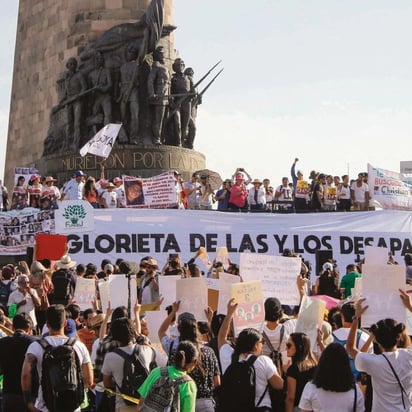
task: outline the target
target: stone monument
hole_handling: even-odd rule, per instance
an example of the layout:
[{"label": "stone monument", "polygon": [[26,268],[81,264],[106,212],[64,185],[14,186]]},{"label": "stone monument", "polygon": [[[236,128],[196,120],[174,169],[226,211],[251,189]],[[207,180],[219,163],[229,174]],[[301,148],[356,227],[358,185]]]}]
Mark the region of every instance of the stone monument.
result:
[{"label": "stone monument", "polygon": [[[98,178],[102,159],[93,155],[80,156],[79,149],[106,123],[123,123],[117,141],[105,164],[105,178],[112,178],[123,174],[147,177],[172,169],[178,169],[187,179],[194,170],[205,168],[205,156],[193,149],[194,116],[188,120],[187,116],[195,111],[199,99],[192,77],[183,72],[185,67],[182,58],[176,73],[172,67],[177,58],[174,45],[172,10],[172,0],[20,0],[10,112],[5,175],[6,184],[11,188],[15,166],[36,167],[44,175],[56,176],[61,184],[79,169]],[[179,82],[188,86],[170,89],[171,80],[187,76]],[[181,122],[183,114],[184,130]]]}]

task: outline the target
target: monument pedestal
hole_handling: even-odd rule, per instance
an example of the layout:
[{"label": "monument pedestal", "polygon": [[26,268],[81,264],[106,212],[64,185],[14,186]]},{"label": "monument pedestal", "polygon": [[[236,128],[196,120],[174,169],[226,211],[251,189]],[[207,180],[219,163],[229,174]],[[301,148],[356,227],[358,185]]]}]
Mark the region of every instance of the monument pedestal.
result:
[{"label": "monument pedestal", "polygon": [[[151,177],[169,170],[178,170],[182,175],[182,180],[189,180],[193,172],[205,168],[205,156],[201,153],[194,150],[180,147],[164,145],[160,146],[154,145],[141,146],[131,145],[120,145],[114,147],[111,153],[105,162],[105,178],[112,179],[117,176],[128,175],[132,176]],[[35,163],[41,174],[57,178],[60,184],[69,179],[76,170],[81,170],[88,175],[94,176],[97,180],[100,175],[100,169],[103,159],[94,155],[89,154],[83,157],[78,153],[69,152],[62,154],[45,156]]]}]

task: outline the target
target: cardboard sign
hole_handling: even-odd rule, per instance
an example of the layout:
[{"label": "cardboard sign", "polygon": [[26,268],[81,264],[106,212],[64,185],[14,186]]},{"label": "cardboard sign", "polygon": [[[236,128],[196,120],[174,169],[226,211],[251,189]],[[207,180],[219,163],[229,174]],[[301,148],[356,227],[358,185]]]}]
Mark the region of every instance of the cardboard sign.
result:
[{"label": "cardboard sign", "polygon": [[206,280],[202,278],[188,278],[186,279],[181,279],[176,281],[176,300],[180,302],[179,313],[188,312],[193,314],[197,321],[207,321],[205,311],[208,305],[208,292]]}]

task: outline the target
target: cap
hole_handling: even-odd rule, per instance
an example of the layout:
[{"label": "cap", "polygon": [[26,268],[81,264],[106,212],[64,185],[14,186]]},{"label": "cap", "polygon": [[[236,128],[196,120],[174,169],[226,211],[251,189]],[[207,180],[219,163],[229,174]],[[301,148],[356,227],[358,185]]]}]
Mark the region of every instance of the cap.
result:
[{"label": "cap", "polygon": [[325,174],[321,173],[317,176],[319,177],[317,178],[322,179],[326,178]]},{"label": "cap", "polygon": [[107,272],[113,273],[114,272],[114,268],[112,264],[109,263],[104,266],[104,271]]},{"label": "cap", "polygon": [[30,179],[32,181],[37,180],[35,179],[39,179],[42,177],[40,176],[41,175],[35,174],[31,176]]},{"label": "cap", "polygon": [[192,313],[188,312],[182,312],[178,317],[178,322],[185,321],[185,320],[192,321],[196,321],[196,319],[194,315]]},{"label": "cap", "polygon": [[331,272],[334,268],[333,269],[333,264],[329,262],[325,262],[322,267],[323,271],[331,270]]},{"label": "cap", "polygon": [[177,175],[181,175],[181,173],[179,171],[175,170],[174,169],[174,174]]},{"label": "cap", "polygon": [[87,176],[82,172],[84,171],[79,170],[75,172],[75,176],[77,177],[82,176]]}]

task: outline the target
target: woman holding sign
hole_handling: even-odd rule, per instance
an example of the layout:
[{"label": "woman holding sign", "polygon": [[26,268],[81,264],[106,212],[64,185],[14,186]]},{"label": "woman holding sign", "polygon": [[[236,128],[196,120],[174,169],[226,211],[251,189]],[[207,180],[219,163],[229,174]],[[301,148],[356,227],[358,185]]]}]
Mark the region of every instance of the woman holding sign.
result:
[{"label": "woman holding sign", "polygon": [[[359,320],[364,312],[368,310],[368,306],[364,306],[365,299],[359,299],[356,303],[354,320],[351,327],[346,346],[348,352],[351,357],[355,359],[355,365],[358,370],[368,373],[372,380],[373,392],[372,411],[382,411],[386,410],[397,411],[408,411],[412,410],[412,346],[402,349],[399,348],[399,343],[406,326],[393,319],[384,319],[371,326],[370,330],[383,353],[379,354],[360,353],[356,346],[356,333]],[[409,295],[401,291],[401,299],[407,309],[412,311]]]}]

